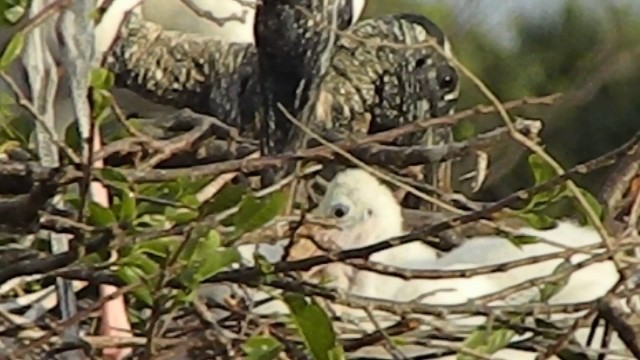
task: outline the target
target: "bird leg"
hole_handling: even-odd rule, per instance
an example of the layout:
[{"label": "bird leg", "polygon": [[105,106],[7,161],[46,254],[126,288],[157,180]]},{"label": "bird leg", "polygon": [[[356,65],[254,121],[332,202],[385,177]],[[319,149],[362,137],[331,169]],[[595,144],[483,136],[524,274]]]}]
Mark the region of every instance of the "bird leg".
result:
[{"label": "bird leg", "polygon": [[[121,295],[104,303],[101,309],[101,326],[100,331],[101,335],[111,337],[132,337],[132,328],[128,319],[124,297]],[[93,198],[96,202],[105,207],[109,208],[109,196],[108,191],[101,182],[92,181],[89,188]],[[104,358],[108,359],[119,360],[123,359],[132,352],[132,348],[105,348],[103,351]],[[111,295],[117,292],[117,287],[104,284],[100,286],[100,296],[103,298]],[[96,127],[94,131],[93,142],[94,140],[93,149],[97,152],[102,149],[101,139],[99,129]],[[94,165],[97,169],[104,167],[104,161],[95,161]]]}]

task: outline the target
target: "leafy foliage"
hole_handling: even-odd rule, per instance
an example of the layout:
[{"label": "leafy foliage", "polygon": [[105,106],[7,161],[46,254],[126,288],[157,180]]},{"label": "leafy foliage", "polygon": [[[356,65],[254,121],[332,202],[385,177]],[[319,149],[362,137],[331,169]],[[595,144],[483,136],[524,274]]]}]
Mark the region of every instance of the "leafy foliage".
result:
[{"label": "leafy foliage", "polygon": [[325,311],[314,301],[308,299],[301,295],[290,293],[283,296],[291,312],[293,320],[297,327],[300,334],[304,341],[305,345],[315,360],[338,360],[344,358],[343,349],[336,343],[337,339],[331,322]]},{"label": "leafy foliage", "polygon": [[[545,191],[535,194],[524,208],[519,211],[519,215],[526,220],[531,226],[543,229],[551,226],[555,223],[554,218],[559,218],[577,214],[582,223],[587,223],[588,219],[585,213],[585,209],[580,205],[575,197],[563,182],[561,185],[553,187]],[[535,185],[541,185],[557,176],[556,171],[536,154],[529,155],[529,161],[535,181]],[[594,196],[584,189],[579,189],[582,195],[586,198],[591,209],[597,216],[602,217],[602,207],[595,198]]]},{"label": "leafy foliage", "polygon": [[282,344],[272,337],[260,336],[254,336],[247,340],[242,346],[243,351],[247,354],[245,359],[252,360],[269,360],[276,359],[283,348]]},{"label": "leafy foliage", "polygon": [[[488,320],[487,324],[478,327],[471,335],[467,337],[463,343],[463,347],[484,354],[490,355],[501,349],[505,348],[511,341],[516,334],[512,329],[494,323],[490,320]],[[472,355],[460,352],[457,357],[458,360],[469,360],[477,358]]]}]

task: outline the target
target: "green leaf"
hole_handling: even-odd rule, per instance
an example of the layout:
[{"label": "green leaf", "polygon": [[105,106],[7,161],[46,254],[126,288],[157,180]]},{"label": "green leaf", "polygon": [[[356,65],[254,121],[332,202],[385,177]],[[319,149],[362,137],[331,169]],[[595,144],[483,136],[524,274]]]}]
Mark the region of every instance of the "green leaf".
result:
[{"label": "green leaf", "polygon": [[0,58],[0,71],[5,71],[12,62],[20,55],[25,43],[25,34],[22,32],[17,32],[11,39],[5,48],[4,52]]},{"label": "green leaf", "polygon": [[92,117],[94,118],[97,125],[100,126],[105,122],[112,113],[111,105],[113,100],[108,90],[93,89],[91,93],[93,104],[92,113]]},{"label": "green leaf", "polygon": [[530,167],[533,173],[535,184],[538,185],[551,179],[557,175],[556,171],[554,170],[552,166],[542,159],[539,155],[535,154],[531,154],[528,159]]},{"label": "green leaf", "polygon": [[[588,191],[584,189],[580,188],[579,190],[586,200],[588,205],[601,221],[603,213],[603,207],[595,197]],[[588,216],[584,215],[583,223],[588,223],[593,226]],[[584,209],[581,206],[576,199],[576,205],[581,211],[581,213],[584,213]]]},{"label": "green leaf", "polygon": [[246,355],[245,359],[250,360],[269,360],[276,359],[279,354],[284,348],[281,343],[272,337],[264,336],[253,336],[240,346]]},{"label": "green leaf", "polygon": [[204,280],[214,275],[231,264],[240,262],[241,258],[240,253],[234,248],[228,248],[226,249],[218,249],[216,250],[208,256],[203,257],[200,261],[198,268],[197,266],[196,279],[200,281]]},{"label": "green leaf", "polygon": [[119,219],[124,222],[128,223],[132,223],[136,219],[137,215],[136,202],[135,195],[131,190],[126,190],[121,192],[121,196],[120,200],[121,204],[120,208]]},{"label": "green leaf", "polygon": [[166,207],[164,213],[166,217],[169,221],[175,222],[177,224],[183,224],[192,221],[198,217],[198,212],[190,209],[184,208],[180,208]]},{"label": "green leaf", "polygon": [[142,254],[148,254],[163,258],[167,257],[174,252],[178,248],[180,240],[174,237],[164,237],[145,241],[140,243],[136,245],[133,251]]},{"label": "green leaf", "polygon": [[0,19],[0,26],[14,25],[23,17],[29,4],[29,0],[2,0],[0,3],[0,13],[2,13],[2,17]]},{"label": "green leaf", "polygon": [[329,353],[329,359],[334,360],[342,360],[346,359],[345,355],[344,350],[341,345],[336,345]]},{"label": "green leaf", "polygon": [[553,228],[556,224],[555,219],[549,216],[539,213],[531,211],[532,212],[518,212],[517,216],[521,218],[527,222],[527,224],[536,229],[542,230],[547,229]]},{"label": "green leaf", "polygon": [[524,245],[540,243],[538,238],[534,236],[522,235],[508,235],[507,237],[511,243],[519,247],[523,246]]},{"label": "green leaf", "polygon": [[196,277],[199,281],[209,278],[224,268],[241,260],[240,253],[234,248],[221,248],[221,240],[219,234],[214,230],[210,230],[206,236],[198,244],[196,251],[197,258]]},{"label": "green leaf", "polygon": [[[510,342],[515,335],[515,331],[503,327],[482,325],[475,330],[463,343],[463,347],[474,350],[480,353],[490,355],[501,349],[505,348]],[[469,360],[476,359],[476,357],[468,354],[459,353],[456,360]]]},{"label": "green leaf", "polygon": [[126,257],[120,260],[119,263],[123,266],[135,267],[140,270],[141,273],[147,276],[152,276],[156,274],[159,270],[159,265],[148,257],[142,253],[138,252],[132,252]]},{"label": "green leaf", "polygon": [[184,261],[193,267],[193,263],[197,261],[199,257],[209,255],[206,253],[199,253],[198,249],[202,241],[203,237],[194,236],[193,232],[189,237],[185,239],[186,243],[185,243],[179,256],[180,260]]},{"label": "green leaf", "polygon": [[[570,275],[567,275],[558,280],[545,283],[540,290],[540,298],[542,302],[546,302],[555,295],[563,289],[568,283]],[[566,271],[570,271],[573,267],[572,263],[565,259],[555,268],[552,274],[558,274]]]},{"label": "green leaf", "polygon": [[64,143],[74,151],[80,151],[82,144],[82,140],[78,128],[78,124],[74,122],[66,127],[65,132]]},{"label": "green leaf", "polygon": [[226,184],[216,196],[211,201],[204,204],[201,212],[206,215],[219,213],[229,209],[239,204],[243,197],[248,192],[248,188],[244,186],[233,184]]},{"label": "green leaf", "polygon": [[114,74],[105,68],[96,68],[91,70],[90,75],[90,86],[96,89],[105,90],[110,90],[114,86],[115,82],[115,78]]},{"label": "green leaf", "polygon": [[270,221],[280,213],[285,207],[287,200],[286,195],[282,192],[276,192],[261,201],[257,200],[254,196],[247,194],[243,199],[239,209],[233,219],[235,229],[235,236],[240,235],[254,230],[259,228]]},{"label": "green leaf", "polygon": [[133,295],[148,306],[151,306],[153,303],[153,297],[150,290],[146,284],[143,277],[143,273],[137,267],[131,266],[120,266],[116,272],[116,273],[125,283],[130,284],[135,284],[141,281],[142,285],[136,286],[132,291]]},{"label": "green leaf", "polygon": [[121,173],[118,169],[110,167],[106,167],[104,168],[99,170],[101,178],[106,181],[122,183],[127,184],[127,179],[125,175]]},{"label": "green leaf", "polygon": [[195,208],[199,208],[201,204],[200,202],[195,195],[191,194],[183,196],[180,200],[180,203],[187,207]]},{"label": "green leaf", "polygon": [[194,252],[196,253],[197,259],[209,257],[212,254],[218,250],[221,244],[221,240],[219,235],[217,231],[213,230],[209,230],[207,233],[200,237],[197,242],[195,242]]},{"label": "green leaf", "polygon": [[538,193],[533,196],[523,211],[531,211],[529,210],[539,211],[545,208],[549,203],[558,201],[564,197],[568,194],[565,184],[561,184],[549,190]]},{"label": "green leaf", "polygon": [[241,258],[240,253],[234,248],[220,248],[221,240],[218,233],[214,230],[209,230],[204,236],[188,239],[189,243],[185,246],[183,251],[180,255],[181,259],[188,263],[187,267],[176,277],[189,288],[194,288],[202,281],[212,276],[229,265],[239,262]]},{"label": "green leaf", "polygon": [[93,201],[88,204],[89,215],[88,220],[89,224],[96,226],[102,226],[106,227],[117,223],[116,217],[110,209],[106,208],[101,205]]},{"label": "green leaf", "polygon": [[[156,214],[144,214],[136,219],[133,223],[134,227],[144,228],[166,228],[167,223],[167,219],[164,215]],[[140,207],[137,209],[140,210]]]},{"label": "green leaf", "polygon": [[336,341],[336,336],[329,318],[322,308],[314,301],[298,294],[289,293],[285,293],[283,297],[290,310],[294,322],[307,348],[315,360],[330,360],[337,346]]}]

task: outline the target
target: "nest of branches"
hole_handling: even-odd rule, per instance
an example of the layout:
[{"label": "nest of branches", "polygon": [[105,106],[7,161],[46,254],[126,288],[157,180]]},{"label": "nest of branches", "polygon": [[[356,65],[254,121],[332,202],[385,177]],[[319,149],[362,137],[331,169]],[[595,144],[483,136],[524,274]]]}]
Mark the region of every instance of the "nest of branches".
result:
[{"label": "nest of branches", "polygon": [[[489,306],[488,302],[508,296],[513,289],[463,304],[436,306],[415,302],[405,303],[360,297],[308,279],[304,274],[315,267],[338,261],[357,268],[405,278],[433,279],[473,275],[473,269],[462,274],[451,271],[416,271],[382,266],[366,260],[373,253],[411,241],[422,241],[446,253],[470,236],[499,232],[527,202],[542,194],[548,204],[569,199],[574,211],[611,236],[602,261],[632,254],[638,214],[638,135],[612,152],[569,169],[560,168],[539,142],[540,121],[512,118],[510,114],[526,106],[551,106],[562,98],[557,94],[500,103],[496,100],[444,116],[416,120],[397,127],[356,137],[326,140],[323,133],[294,119],[305,110],[293,115],[291,127],[316,141],[283,145],[284,151],[264,156],[258,131],[242,119],[242,108],[259,104],[259,92],[238,97],[232,105],[226,92],[239,72],[246,76],[252,51],[182,34],[167,34],[139,20],[124,27],[106,63],[115,76],[92,85],[93,115],[111,111],[114,118],[101,124],[103,146],[98,147],[93,136],[53,142],[62,155],[58,165],[47,165],[29,143],[4,149],[0,170],[0,225],[2,233],[0,252],[0,359],[53,358],[73,350],[93,356],[108,348],[132,348],[131,357],[144,359],[273,358],[303,359],[372,358],[435,358],[451,355],[484,358],[503,347],[545,355],[586,356],[607,352],[607,338],[592,346],[574,343],[573,334],[581,327],[599,328],[606,321],[606,334],[617,333],[630,353],[640,357],[634,315],[619,308],[636,294],[626,281],[598,301],[558,306],[542,302],[508,306]],[[299,245],[313,238],[318,229],[333,226],[308,214],[321,194],[314,189],[322,169],[337,166],[372,168],[396,179],[399,199],[411,195],[421,200],[404,214],[410,230],[405,236],[353,250],[311,254],[304,246],[286,246],[282,258],[272,263],[260,256],[242,257],[240,246],[286,242]],[[492,169],[486,160],[492,150],[511,141],[535,155],[532,165],[536,185],[490,203],[475,202],[459,193],[426,184],[421,176],[430,166],[472,159],[477,188]],[[456,141],[439,144],[396,144],[393,139],[437,127],[450,126],[488,114],[501,114],[503,126]],[[114,79],[116,84],[153,100],[185,109],[151,119],[129,119],[108,91]],[[98,309],[121,294],[125,296],[134,331],[127,336],[97,336]],[[601,194],[592,196],[572,183],[574,176],[619,163]],[[481,327],[461,328],[448,322],[459,316],[483,316],[489,320]],[[255,311],[274,299],[285,301],[288,314]],[[78,299],[76,310],[60,306],[55,287]],[[337,306],[363,310],[361,319],[336,316]],[[477,270],[477,274],[502,271],[523,264],[514,262]],[[260,186],[260,178],[268,169],[282,169],[268,186]],[[542,214],[530,212],[514,218],[524,223],[546,220]],[[622,258],[624,278],[633,280],[634,261]],[[50,249],[52,236],[69,240],[68,249]],[[227,66],[205,68],[197,64],[235,63],[236,72],[225,74]],[[558,281],[551,275],[521,286],[541,286]],[[569,321],[552,322],[551,313],[578,314]],[[96,183],[108,191],[107,202],[94,197]],[[120,288],[107,296],[98,289],[106,283]],[[250,295],[259,290],[268,295],[259,299]],[[20,103],[31,101],[17,93]]]}]

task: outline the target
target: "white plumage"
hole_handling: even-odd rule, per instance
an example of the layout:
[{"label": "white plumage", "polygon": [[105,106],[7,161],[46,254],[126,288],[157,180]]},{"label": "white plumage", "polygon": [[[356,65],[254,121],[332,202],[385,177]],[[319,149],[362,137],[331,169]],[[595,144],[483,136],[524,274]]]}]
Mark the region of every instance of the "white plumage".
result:
[{"label": "white plumage", "polygon": [[[232,16],[233,20],[217,23],[198,15],[180,0],[144,0],[141,7],[142,15],[145,19],[162,25],[165,29],[206,35],[230,42],[252,43],[256,0],[245,0],[241,2],[236,0],[192,0],[192,3],[200,9],[209,13],[219,19],[228,19]],[[242,20],[234,20],[239,17]]]},{"label": "white plumage", "polygon": [[[542,242],[516,247],[508,239],[498,236],[486,236],[469,239],[461,246],[439,258],[434,250],[419,242],[415,242],[374,254],[370,259],[377,262],[406,268],[444,270],[467,269],[562,251],[566,249],[601,243],[601,238],[594,229],[563,221],[551,230],[519,229],[520,234],[540,237]],[[464,278],[402,280],[366,271],[357,270],[346,265],[335,263],[328,265],[325,269],[326,274],[337,278],[333,285],[355,294],[376,298],[400,301],[418,300],[426,304],[461,304],[480,296],[487,295],[527,280],[551,274],[564,259],[558,258],[501,272]],[[336,219],[341,230],[332,230],[327,234],[342,249],[351,249],[373,244],[391,237],[403,234],[400,208],[389,189],[363,170],[350,169],[339,173],[329,185],[326,193],[316,210],[316,214]],[[605,294],[620,278],[610,260],[590,265],[572,274],[567,285],[551,299],[550,303],[571,303],[594,300]],[[538,294],[538,289],[531,289],[505,299],[507,303],[516,304],[535,299]],[[339,313],[357,318],[362,329],[372,330],[373,326],[367,322],[362,311],[339,308]],[[494,355],[514,359],[533,359],[536,354],[506,349]],[[483,318],[449,317],[449,321],[458,325],[470,325],[483,323]],[[569,260],[574,264],[590,257],[590,254],[575,254]],[[387,315],[376,313],[382,323],[389,324],[394,320]],[[588,331],[579,331],[578,339],[584,341]],[[286,312],[286,308],[280,303],[279,312]]]},{"label": "white plumage", "polygon": [[[233,17],[234,20],[217,23],[198,15],[180,0],[144,0],[141,8],[143,17],[148,20],[160,24],[166,29],[208,35],[229,42],[254,43],[253,31],[255,15],[256,0],[191,0],[199,9],[208,12],[216,18],[221,19]],[[354,21],[358,20],[365,6],[365,0],[352,0]],[[237,21],[236,18],[243,18]]]}]

